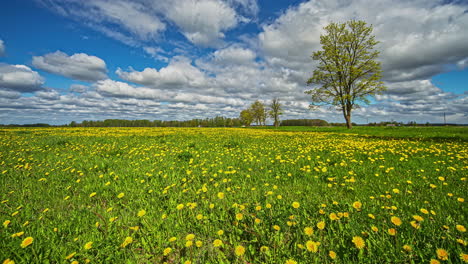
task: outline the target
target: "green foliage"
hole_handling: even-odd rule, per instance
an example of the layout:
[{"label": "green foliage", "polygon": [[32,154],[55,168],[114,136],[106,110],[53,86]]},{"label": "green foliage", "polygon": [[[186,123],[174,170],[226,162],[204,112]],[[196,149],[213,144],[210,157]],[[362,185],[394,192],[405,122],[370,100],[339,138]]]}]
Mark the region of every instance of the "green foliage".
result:
[{"label": "green foliage", "polygon": [[372,26],[367,26],[365,22],[352,20],[345,23],[332,23],[325,27],[326,34],[320,37],[320,42],[322,45],[322,50],[313,53],[312,58],[318,62],[318,67],[314,70],[313,75],[306,84],[316,84],[319,86],[305,92],[311,95],[312,103],[312,107],[327,105],[335,106],[342,111],[348,127],[351,128],[351,114],[352,110],[359,106],[359,103],[368,103],[368,97],[379,93],[386,89],[380,80],[382,75],[381,64],[377,60],[380,51],[374,50],[375,46],[379,43],[372,34]]},{"label": "green foliage", "polygon": [[274,98],[269,106],[271,110],[269,111],[269,115],[274,121],[274,127],[279,127],[280,123],[279,116],[283,114],[282,110],[282,106],[279,99],[278,98]]},{"label": "green foliage", "polygon": [[246,126],[250,126],[254,119],[252,111],[250,109],[246,109],[241,111],[239,119],[240,119],[242,125]]},{"label": "green foliage", "polygon": [[258,100],[257,100],[250,106],[250,110],[252,114],[253,118],[257,125],[265,125],[267,114],[267,112],[263,103]]}]

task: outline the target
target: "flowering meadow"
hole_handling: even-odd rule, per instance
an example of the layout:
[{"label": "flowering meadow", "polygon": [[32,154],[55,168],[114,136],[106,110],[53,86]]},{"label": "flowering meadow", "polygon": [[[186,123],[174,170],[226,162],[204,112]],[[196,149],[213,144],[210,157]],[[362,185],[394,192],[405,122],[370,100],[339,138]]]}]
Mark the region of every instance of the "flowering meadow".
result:
[{"label": "flowering meadow", "polygon": [[234,128],[52,128],[44,129],[8,128],[0,132],[0,260],[5,263],[325,263],[468,263],[468,209],[465,202],[468,197],[468,142],[464,140],[450,140],[373,137],[355,134],[287,131]]}]

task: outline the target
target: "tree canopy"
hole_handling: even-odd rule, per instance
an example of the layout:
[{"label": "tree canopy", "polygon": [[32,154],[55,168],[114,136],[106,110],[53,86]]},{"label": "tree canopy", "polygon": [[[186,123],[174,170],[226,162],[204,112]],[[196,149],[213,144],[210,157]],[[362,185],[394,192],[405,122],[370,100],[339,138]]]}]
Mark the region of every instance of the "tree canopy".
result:
[{"label": "tree canopy", "polygon": [[382,75],[381,64],[377,59],[380,51],[374,50],[375,46],[379,43],[372,34],[373,26],[367,26],[366,22],[362,21],[351,20],[345,23],[332,23],[325,27],[326,34],[320,36],[320,42],[323,49],[313,53],[312,58],[318,62],[317,68],[313,71],[313,75],[307,82],[308,85],[314,84],[319,85],[304,93],[311,95],[312,102],[311,107],[315,107],[325,105],[330,105],[338,107],[342,111],[348,128],[352,128],[351,119],[351,113],[353,109],[359,107],[359,103],[369,103],[368,97],[379,93],[387,89],[380,80]]}]

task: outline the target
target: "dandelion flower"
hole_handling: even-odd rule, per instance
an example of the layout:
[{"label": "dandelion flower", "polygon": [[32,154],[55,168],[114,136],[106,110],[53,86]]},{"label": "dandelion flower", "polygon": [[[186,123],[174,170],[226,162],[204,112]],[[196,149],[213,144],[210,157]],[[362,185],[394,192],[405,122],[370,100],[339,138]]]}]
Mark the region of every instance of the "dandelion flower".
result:
[{"label": "dandelion flower", "polygon": [[193,241],[192,240],[188,240],[187,242],[186,240],[185,246],[187,247],[191,247],[193,245]]},{"label": "dandelion flower", "polygon": [[314,231],[312,227],[305,227],[304,229],[304,233],[309,236],[310,236],[312,235]]},{"label": "dandelion flower", "polygon": [[213,246],[215,247],[219,247],[223,245],[223,242],[219,239],[217,239],[213,241]]},{"label": "dandelion flower", "polygon": [[296,261],[292,259],[287,259],[289,260],[286,260],[285,264],[297,264],[297,262]]},{"label": "dandelion flower", "polygon": [[292,207],[296,209],[300,207],[300,203],[298,202],[293,202],[292,205]]},{"label": "dandelion flower", "polygon": [[218,198],[220,199],[224,199],[225,196],[223,192],[219,192],[217,195]]},{"label": "dandelion flower", "polygon": [[404,245],[403,248],[406,252],[411,252],[412,251],[412,247],[409,245]]},{"label": "dandelion flower", "polygon": [[5,220],[3,223],[4,228],[7,228],[8,226],[11,222],[10,220]]},{"label": "dandelion flower", "polygon": [[419,222],[421,222],[425,219],[424,218],[418,215],[413,215],[413,219]]},{"label": "dandelion flower", "polygon": [[352,207],[358,210],[361,209],[362,205],[362,203],[358,201],[357,201],[355,202],[354,202],[352,206],[354,206]]},{"label": "dandelion flower", "polygon": [[68,260],[74,257],[76,253],[77,252],[74,252],[65,257],[65,260]]},{"label": "dandelion flower", "polygon": [[121,199],[122,198],[126,195],[122,192],[123,193],[119,193],[117,196],[117,198]]},{"label": "dandelion flower", "polygon": [[169,255],[172,250],[169,246],[168,248],[166,248],[164,249],[163,254],[165,256]]},{"label": "dandelion flower", "polygon": [[319,221],[321,222],[317,223],[317,228],[321,230],[323,230],[324,229],[326,225],[324,221]]},{"label": "dandelion flower", "polygon": [[263,252],[267,252],[269,249],[270,248],[266,246],[262,246],[261,248],[260,246],[260,251]]},{"label": "dandelion flower", "polygon": [[389,235],[395,236],[397,231],[395,230],[397,229],[391,228],[389,229],[388,230],[388,234],[391,234]]},{"label": "dandelion flower", "polygon": [[32,244],[34,239],[31,237],[27,237],[22,241],[21,246],[23,248],[24,248]]},{"label": "dandelion flower", "polygon": [[146,213],[147,212],[143,209],[139,211],[137,215],[139,217],[141,217],[145,215]]},{"label": "dandelion flower", "polygon": [[186,240],[193,240],[195,237],[195,235],[193,234],[189,234],[186,236]]},{"label": "dandelion flower", "polygon": [[217,230],[217,234],[220,236],[224,234],[224,231],[223,230],[219,230],[218,232]]},{"label": "dandelion flower", "polygon": [[187,260],[183,263],[186,264],[192,264],[192,261],[188,260]]},{"label": "dandelion flower", "polygon": [[88,242],[84,245],[84,249],[88,250],[92,248],[92,246],[93,242]]},{"label": "dandelion flower", "polygon": [[276,225],[274,225],[273,228],[274,229],[277,231],[281,230],[280,226]]},{"label": "dandelion flower", "polygon": [[422,208],[421,207],[420,212],[424,214],[429,214],[429,211],[427,209]]},{"label": "dandelion flower", "polygon": [[337,256],[337,254],[333,251],[329,251],[329,256],[331,259],[335,259]]},{"label": "dandelion flower", "polygon": [[443,260],[448,260],[448,255],[449,255],[447,251],[444,249],[437,249],[436,252],[438,259]]},{"label": "dandelion flower", "polygon": [[372,231],[377,232],[378,232],[379,229],[375,226],[373,226],[371,227]]},{"label": "dandelion flower", "polygon": [[122,244],[121,245],[122,248],[124,248],[129,244],[133,242],[133,241],[132,237],[126,237]]},{"label": "dandelion flower", "polygon": [[460,258],[463,262],[468,263],[468,254],[462,253],[460,254]]},{"label": "dandelion flower", "polygon": [[242,246],[240,245],[235,248],[235,253],[237,256],[241,256],[244,255],[245,252],[245,248]]},{"label": "dandelion flower", "polygon": [[440,262],[439,261],[435,259],[431,259],[430,262],[430,264],[440,264]]},{"label": "dandelion flower", "polygon": [[197,242],[195,243],[197,247],[202,247],[203,243],[202,241],[198,240],[199,241],[195,241]]},{"label": "dandelion flower", "polygon": [[236,215],[236,219],[239,221],[243,219],[243,214],[241,213],[237,213]]},{"label": "dandelion flower", "polygon": [[318,247],[321,243],[320,242],[310,241],[310,240],[306,242],[306,247],[308,251],[316,253],[318,251]]},{"label": "dandelion flower", "polygon": [[365,241],[362,237],[358,236],[354,236],[356,237],[353,237],[352,242],[354,243],[355,247],[359,249],[363,249],[365,246]]},{"label": "dandelion flower", "polygon": [[3,264],[15,264],[15,262],[13,260],[7,259],[3,261]]},{"label": "dandelion flower", "polygon": [[90,198],[95,196],[96,194],[96,192],[92,192],[89,196]]},{"label": "dandelion flower", "polygon": [[403,223],[402,222],[400,218],[395,216],[392,216],[391,219],[391,221],[394,225],[399,226]]},{"label": "dandelion flower", "polygon": [[178,210],[182,210],[184,208],[184,204],[178,204],[176,208]]},{"label": "dandelion flower", "polygon": [[462,225],[456,225],[456,229],[460,232],[466,232],[466,228]]}]

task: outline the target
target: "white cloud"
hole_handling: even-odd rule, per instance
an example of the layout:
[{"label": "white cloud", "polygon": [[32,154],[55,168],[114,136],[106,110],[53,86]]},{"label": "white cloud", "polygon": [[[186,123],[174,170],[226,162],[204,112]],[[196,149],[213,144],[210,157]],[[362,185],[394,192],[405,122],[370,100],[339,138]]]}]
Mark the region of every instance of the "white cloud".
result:
[{"label": "white cloud", "polygon": [[236,65],[250,63],[256,58],[256,54],[252,50],[243,48],[239,46],[231,46],[226,48],[218,50],[213,53],[214,61],[214,62],[219,63],[225,65]]},{"label": "white cloud", "polygon": [[175,0],[165,4],[167,18],[176,24],[187,39],[197,45],[206,46],[217,46],[224,37],[224,32],[235,27],[239,23],[239,18],[235,10],[227,4],[219,0],[201,0],[197,1],[189,0]]},{"label": "white cloud", "polygon": [[69,91],[79,93],[83,93],[88,90],[89,87],[85,85],[77,84],[72,84],[71,86],[70,84]]},{"label": "white cloud", "polygon": [[35,94],[35,95],[40,98],[48,100],[58,100],[60,96],[60,94],[54,89],[49,88],[44,90],[38,91]]},{"label": "white cloud", "polygon": [[119,68],[115,73],[121,78],[128,81],[152,87],[167,88],[202,87],[208,83],[204,74],[204,73],[192,65],[190,60],[184,57],[173,57],[168,66],[164,67],[159,70],[152,68],[145,68],[143,71],[139,72],[132,69],[128,72],[124,71]]},{"label": "white cloud", "polygon": [[30,68],[24,65],[12,65],[0,63],[0,88],[7,89],[12,91],[23,92],[31,92],[40,90],[45,80],[37,73]]},{"label": "white cloud", "polygon": [[95,56],[88,55],[84,53],[78,53],[70,56],[60,51],[56,51],[55,53],[50,53],[43,56],[34,56],[32,62],[34,66],[45,71],[78,80],[91,82],[107,78],[107,70],[105,62],[101,59]]},{"label": "white cloud", "polygon": [[21,93],[16,91],[5,89],[0,89],[0,98],[16,99],[20,98],[21,94]]},{"label": "white cloud", "polygon": [[4,56],[5,52],[5,47],[4,43],[2,39],[0,39],[0,57],[3,56]]}]

